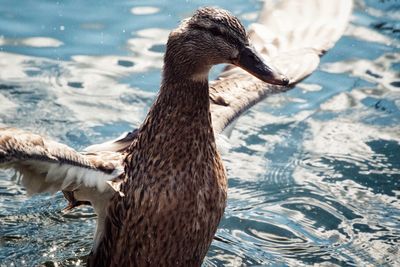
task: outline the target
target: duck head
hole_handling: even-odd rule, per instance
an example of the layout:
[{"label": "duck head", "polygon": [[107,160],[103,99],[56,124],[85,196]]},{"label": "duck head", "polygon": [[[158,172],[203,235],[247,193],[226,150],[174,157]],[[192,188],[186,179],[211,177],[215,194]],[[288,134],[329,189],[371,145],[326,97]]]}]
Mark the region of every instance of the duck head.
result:
[{"label": "duck head", "polygon": [[212,66],[217,64],[226,63],[235,65],[243,69],[263,81],[267,83],[278,85],[287,85],[290,81],[276,69],[266,64],[253,48],[249,42],[245,29],[239,20],[228,12],[224,10],[208,7],[198,9],[191,18],[184,20],[178,28],[171,32],[168,40],[164,62],[164,78],[170,78],[175,77],[175,79],[188,78],[196,80],[203,80],[208,79],[208,73]]}]

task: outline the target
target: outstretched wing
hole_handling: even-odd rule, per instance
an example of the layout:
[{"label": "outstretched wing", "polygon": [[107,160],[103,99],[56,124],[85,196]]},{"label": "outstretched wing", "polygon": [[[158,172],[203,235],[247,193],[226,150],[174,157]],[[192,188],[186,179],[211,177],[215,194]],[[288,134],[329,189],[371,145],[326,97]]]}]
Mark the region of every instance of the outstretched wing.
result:
[{"label": "outstretched wing", "polygon": [[0,168],[11,168],[17,171],[20,175],[22,183],[27,190],[28,194],[47,192],[53,193],[60,190],[69,191],[85,188],[92,188],[101,193],[107,190],[113,189],[106,183],[116,178],[123,172],[122,163],[123,154],[112,152],[102,152],[82,154],[67,146],[44,138],[38,135],[18,129],[8,128],[0,128]]},{"label": "outstretched wing", "polygon": [[[252,43],[265,60],[276,67],[290,79],[290,85],[292,86],[311,74],[317,67],[321,56],[334,45],[343,33],[349,20],[352,8],[352,1],[348,0],[327,1],[323,0],[282,0],[265,3],[257,23],[250,25],[249,34]],[[236,67],[228,66],[216,81],[211,85],[210,92],[213,125],[215,133],[220,133],[233,120],[250,107],[268,95],[285,91],[291,88],[266,84]]]}]

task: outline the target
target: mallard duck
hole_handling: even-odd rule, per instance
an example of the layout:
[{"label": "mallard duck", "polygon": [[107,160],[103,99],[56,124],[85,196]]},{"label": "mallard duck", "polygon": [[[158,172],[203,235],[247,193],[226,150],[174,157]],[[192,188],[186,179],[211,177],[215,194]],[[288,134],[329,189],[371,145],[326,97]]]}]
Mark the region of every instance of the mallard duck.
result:
[{"label": "mallard duck", "polygon": [[[226,11],[214,8],[201,8],[171,32],[167,44],[160,92],[141,127],[116,141],[90,147],[85,152],[79,153],[69,147],[25,131],[11,128],[0,129],[0,167],[13,168],[21,175],[21,180],[28,194],[62,191],[69,202],[68,210],[80,204],[91,204],[98,216],[93,248],[88,261],[88,266],[200,266],[207,252],[225,208],[227,195],[227,177],[215,144],[215,134],[219,134],[237,116],[268,94],[285,90],[311,73],[318,64],[320,55],[334,44],[344,30],[351,8],[351,2],[344,0],[326,4],[330,7],[315,12],[316,30],[303,39],[295,43],[296,17],[292,17],[303,6],[292,0],[273,5],[273,12],[266,6],[262,14],[277,14],[270,17],[261,16],[259,24],[254,25],[248,35],[239,20]],[[211,66],[221,63],[231,64],[209,88],[208,75]],[[292,23],[290,27],[274,23],[282,12],[289,12]],[[275,25],[275,29],[285,34],[286,39],[270,33],[267,25]],[[312,6],[323,1],[311,0],[305,4]],[[263,56],[259,55],[251,45],[250,39],[254,41],[255,47]],[[269,59],[270,65],[265,64],[264,58]],[[329,30],[329,35],[322,30]]]}]

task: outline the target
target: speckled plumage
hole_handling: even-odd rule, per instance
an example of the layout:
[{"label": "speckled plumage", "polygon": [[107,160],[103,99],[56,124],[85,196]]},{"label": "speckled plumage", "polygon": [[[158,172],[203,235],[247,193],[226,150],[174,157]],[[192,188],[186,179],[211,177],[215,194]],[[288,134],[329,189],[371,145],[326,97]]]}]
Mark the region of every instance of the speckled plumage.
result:
[{"label": "speckled plumage", "polygon": [[[108,238],[104,240],[100,244],[91,261],[91,266],[143,266],[149,265],[196,266],[201,263],[208,249],[224,210],[226,198],[226,177],[223,165],[216,148],[210,117],[207,82],[181,81],[175,85],[169,84],[161,88],[160,95],[139,131],[137,138],[132,144],[126,159],[126,182],[121,190],[126,194],[124,198],[114,197],[110,206],[110,216],[105,225],[105,232]],[[116,250],[109,254],[114,247],[129,248],[129,250]]]}]

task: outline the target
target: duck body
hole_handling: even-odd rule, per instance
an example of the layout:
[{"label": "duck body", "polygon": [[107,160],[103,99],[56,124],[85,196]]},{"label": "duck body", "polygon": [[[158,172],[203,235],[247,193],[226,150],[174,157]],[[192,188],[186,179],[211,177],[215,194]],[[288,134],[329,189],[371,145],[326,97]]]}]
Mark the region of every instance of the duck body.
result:
[{"label": "duck body", "polygon": [[137,137],[130,147],[128,155],[125,160],[126,166],[125,182],[122,190],[126,197],[121,197],[116,194],[111,201],[108,217],[105,222],[105,235],[107,240],[103,239],[89,261],[92,266],[199,266],[206,254],[225,208],[227,193],[227,179],[221,159],[217,151],[211,121],[207,80],[200,81],[182,80],[175,84],[167,83],[161,89],[160,94],[139,131]]}]

